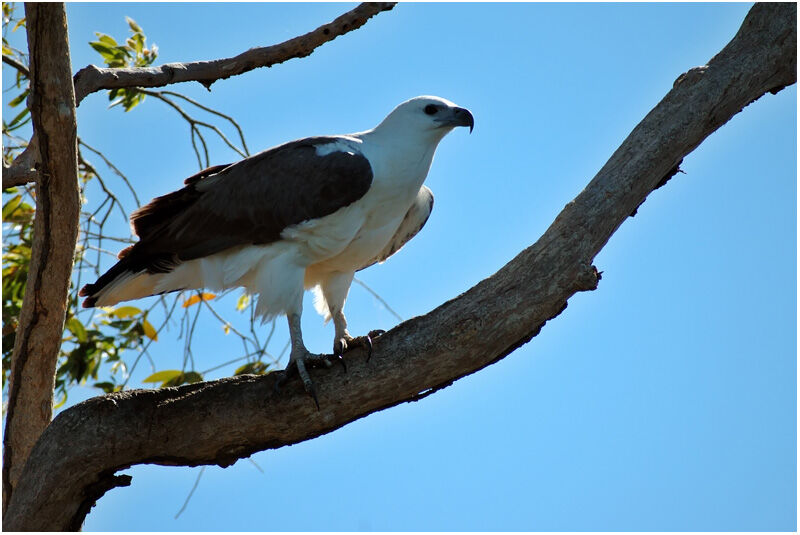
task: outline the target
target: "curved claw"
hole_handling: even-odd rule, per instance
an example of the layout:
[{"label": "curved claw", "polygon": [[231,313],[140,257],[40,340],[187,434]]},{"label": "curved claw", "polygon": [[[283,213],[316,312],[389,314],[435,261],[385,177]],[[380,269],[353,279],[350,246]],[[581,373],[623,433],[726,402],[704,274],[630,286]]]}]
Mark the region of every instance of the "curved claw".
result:
[{"label": "curved claw", "polygon": [[377,338],[383,335],[387,331],[380,329],[376,329],[369,332],[365,337],[368,346],[368,350],[367,361],[368,363],[372,356],[373,348],[373,343],[372,339]]},{"label": "curved claw", "polygon": [[368,333],[365,337],[366,343],[368,347],[368,352],[366,362],[369,362],[372,356],[373,350],[373,345],[372,340],[369,334]]},{"label": "curved claw", "polygon": [[345,338],[340,338],[335,340],[333,346],[333,358],[337,359],[342,366],[345,373],[347,373],[347,367],[345,362],[343,358],[343,354],[348,350],[347,342]]}]

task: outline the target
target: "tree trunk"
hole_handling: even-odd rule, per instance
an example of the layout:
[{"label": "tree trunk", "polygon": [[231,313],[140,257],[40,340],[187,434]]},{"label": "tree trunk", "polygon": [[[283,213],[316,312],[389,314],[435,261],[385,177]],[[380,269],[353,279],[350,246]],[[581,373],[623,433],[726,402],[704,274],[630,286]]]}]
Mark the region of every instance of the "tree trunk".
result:
[{"label": "tree trunk", "polygon": [[590,263],[618,227],[655,190],[677,172],[681,159],[751,101],[796,82],[796,4],[755,4],[733,40],[707,64],[681,75],[665,98],[638,125],[584,190],[566,206],[543,236],[495,274],[426,315],[406,321],[376,341],[373,358],[367,363],[362,349],[348,355],[348,373],[336,368],[314,371],[321,407],[318,412],[298,381],[291,381],[280,394],[273,389],[278,374],[236,377],[166,389],[129,391],[96,397],[65,411],[52,423],[35,446],[6,515],[4,528],[14,530],[59,530],[79,528],[91,506],[109,488],[130,483],[128,476],[114,476],[115,472],[137,463],[172,465],[229,464],[254,452],[299,442],[327,433],[365,415],[407,401],[415,401],[504,357],[537,334],[546,321],[559,314],[576,291],[595,289],[600,276]]},{"label": "tree trunk", "polygon": [[12,359],[4,441],[3,486],[3,508],[5,512],[31,449],[51,420],[56,363],[61,343],[79,219],[80,201],[77,173],[76,117],[64,4],[26,3],[25,7],[31,70],[31,91],[30,102],[33,126],[38,142],[36,192],[36,210],[33,245],[25,294]]}]

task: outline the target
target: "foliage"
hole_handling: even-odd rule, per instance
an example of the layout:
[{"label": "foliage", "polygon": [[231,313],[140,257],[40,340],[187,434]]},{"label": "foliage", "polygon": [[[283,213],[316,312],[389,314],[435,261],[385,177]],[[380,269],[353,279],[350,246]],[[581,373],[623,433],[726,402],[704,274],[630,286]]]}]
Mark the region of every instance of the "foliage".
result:
[{"label": "foliage", "polygon": [[[158,54],[158,47],[154,44],[148,49],[146,45],[146,37],[141,27],[130,17],[125,17],[132,34],[123,45],[119,45],[114,38],[106,34],[95,32],[98,40],[89,42],[90,46],[99,53],[107,66],[114,68],[137,67],[147,67],[154,62]],[[134,88],[117,88],[109,91],[110,108],[121,103],[125,111],[129,111],[144,100],[146,94]]]}]

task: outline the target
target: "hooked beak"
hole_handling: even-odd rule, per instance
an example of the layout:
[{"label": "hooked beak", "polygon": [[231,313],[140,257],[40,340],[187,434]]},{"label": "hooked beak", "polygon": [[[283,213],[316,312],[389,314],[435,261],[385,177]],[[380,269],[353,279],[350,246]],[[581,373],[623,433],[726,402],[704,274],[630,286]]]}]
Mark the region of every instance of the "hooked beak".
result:
[{"label": "hooked beak", "polygon": [[442,126],[448,126],[452,127],[463,126],[468,126],[471,134],[474,127],[474,118],[470,111],[464,108],[459,107],[449,108],[449,114],[438,119]]}]

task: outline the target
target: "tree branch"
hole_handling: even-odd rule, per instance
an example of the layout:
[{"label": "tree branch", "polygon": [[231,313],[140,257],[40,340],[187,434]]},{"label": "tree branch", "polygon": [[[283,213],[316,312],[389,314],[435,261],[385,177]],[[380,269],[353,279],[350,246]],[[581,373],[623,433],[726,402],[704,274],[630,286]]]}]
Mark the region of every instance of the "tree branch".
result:
[{"label": "tree branch", "polygon": [[80,202],[77,174],[76,119],[64,4],[25,3],[32,76],[30,102],[34,130],[38,143],[39,170],[36,180],[36,210],[30,266],[12,359],[4,441],[3,484],[3,507],[5,511],[31,448],[51,420],[57,356],[61,345],[79,216]]},{"label": "tree branch", "polygon": [[590,263],[618,227],[652,192],[675,174],[682,159],[747,104],[796,81],[796,4],[755,4],[733,40],[705,66],[682,75],[661,102],[637,126],[590,183],[561,213],[540,239],[489,278],[427,314],[404,322],[376,341],[374,355],[367,364],[362,349],[348,354],[348,373],[335,368],[315,371],[321,410],[317,411],[298,381],[290,381],[281,393],[273,391],[278,374],[243,376],[158,390],[137,390],[96,397],[62,412],[44,433],[32,453],[6,516],[5,530],[59,530],[79,526],[100,489],[113,487],[113,473],[137,463],[193,466],[207,464],[226,466],[255,452],[311,439],[379,410],[407,401],[415,401],[504,357],[537,334],[545,322],[561,313],[574,292],[595,289],[600,276]]},{"label": "tree branch", "polygon": [[23,185],[35,181],[38,175],[36,168],[39,164],[38,142],[34,133],[26,148],[16,157],[10,166],[3,165],[2,186],[3,190],[13,187]]},{"label": "tree branch", "polygon": [[361,27],[372,17],[380,12],[390,10],[396,5],[392,2],[377,3],[365,2],[331,22],[303,35],[272,46],[253,48],[231,58],[185,63],[170,63],[158,67],[138,68],[101,68],[91,65],[80,70],[74,77],[77,105],[88,95],[102,89],[137,87],[158,87],[180,82],[193,81],[201,82],[208,90],[212,84],[218,80],[241,74],[260,67],[268,67],[295,58],[307,57],[318,47],[344,34]]},{"label": "tree branch", "polygon": [[2,61],[10,66],[14,68],[25,76],[29,78],[30,77],[30,73],[29,69],[25,65],[13,58],[4,54],[2,57]]}]

